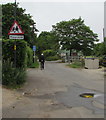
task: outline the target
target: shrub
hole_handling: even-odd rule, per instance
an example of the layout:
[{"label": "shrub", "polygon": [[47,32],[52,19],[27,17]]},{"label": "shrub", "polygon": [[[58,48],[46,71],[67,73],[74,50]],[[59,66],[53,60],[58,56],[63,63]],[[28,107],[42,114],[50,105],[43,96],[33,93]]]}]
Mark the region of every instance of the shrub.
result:
[{"label": "shrub", "polygon": [[37,61],[38,57],[36,55],[35,58],[35,63],[33,63],[33,58],[34,60],[33,55],[33,51],[28,45],[27,48],[27,67],[32,68],[38,68],[39,66],[38,62]]},{"label": "shrub", "polygon": [[30,67],[33,63],[33,53],[32,49],[28,46],[27,47],[27,67]]},{"label": "shrub", "polygon": [[[27,59],[26,56],[27,47],[26,49],[27,46],[27,43],[23,40],[16,40],[16,46],[17,44],[16,53],[16,67],[18,68],[22,68],[20,67],[25,68],[26,66]],[[3,47],[2,53],[3,61],[7,60],[8,59],[12,62],[14,63],[14,53],[15,55],[14,46],[15,40],[3,40],[2,45],[2,49]]]},{"label": "shrub", "polygon": [[2,77],[2,84],[8,86],[6,87],[16,88],[21,86],[19,85],[22,85],[25,81],[26,72],[25,71],[23,68],[15,68],[14,69],[13,64],[14,63],[10,62],[10,60],[5,61],[3,62]]}]

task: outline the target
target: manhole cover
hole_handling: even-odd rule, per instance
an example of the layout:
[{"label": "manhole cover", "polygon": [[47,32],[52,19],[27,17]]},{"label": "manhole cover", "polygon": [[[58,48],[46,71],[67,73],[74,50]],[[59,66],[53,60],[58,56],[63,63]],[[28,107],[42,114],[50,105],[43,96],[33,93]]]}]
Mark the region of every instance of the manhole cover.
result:
[{"label": "manhole cover", "polygon": [[81,96],[79,97],[88,98],[93,98],[94,97],[94,93],[84,93],[79,95]]}]

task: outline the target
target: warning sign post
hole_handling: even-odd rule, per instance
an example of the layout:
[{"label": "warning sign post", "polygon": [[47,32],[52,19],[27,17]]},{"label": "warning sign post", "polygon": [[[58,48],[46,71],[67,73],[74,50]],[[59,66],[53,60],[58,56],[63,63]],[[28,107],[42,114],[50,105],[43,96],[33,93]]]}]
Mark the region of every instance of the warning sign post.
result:
[{"label": "warning sign post", "polygon": [[21,28],[17,21],[15,20],[11,28],[10,29],[9,34],[8,32],[9,38],[10,39],[14,39],[15,40],[14,47],[14,65],[16,68],[16,50],[17,48],[16,43],[16,39],[24,39],[24,33]]},{"label": "warning sign post", "polygon": [[14,22],[11,28],[10,29],[9,34],[8,32],[9,38],[10,39],[24,39],[24,33],[21,28],[17,21],[14,21]]}]

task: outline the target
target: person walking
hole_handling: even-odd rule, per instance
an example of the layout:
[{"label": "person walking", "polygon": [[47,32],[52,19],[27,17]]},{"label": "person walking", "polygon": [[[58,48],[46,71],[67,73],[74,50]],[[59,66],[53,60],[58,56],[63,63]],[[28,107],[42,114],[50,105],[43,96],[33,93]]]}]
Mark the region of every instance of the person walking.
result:
[{"label": "person walking", "polygon": [[44,63],[45,61],[44,54],[42,53],[39,59],[40,65],[41,70],[44,69]]}]

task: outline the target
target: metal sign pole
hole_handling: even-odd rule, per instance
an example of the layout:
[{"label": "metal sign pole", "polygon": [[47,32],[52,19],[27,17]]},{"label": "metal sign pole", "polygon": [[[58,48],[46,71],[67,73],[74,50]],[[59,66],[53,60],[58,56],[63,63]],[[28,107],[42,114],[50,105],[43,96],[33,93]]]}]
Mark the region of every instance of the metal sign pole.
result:
[{"label": "metal sign pole", "polygon": [[35,50],[34,52],[34,64],[35,62]]},{"label": "metal sign pole", "polygon": [[34,44],[33,49],[33,63],[35,63],[35,56],[36,46]]}]

